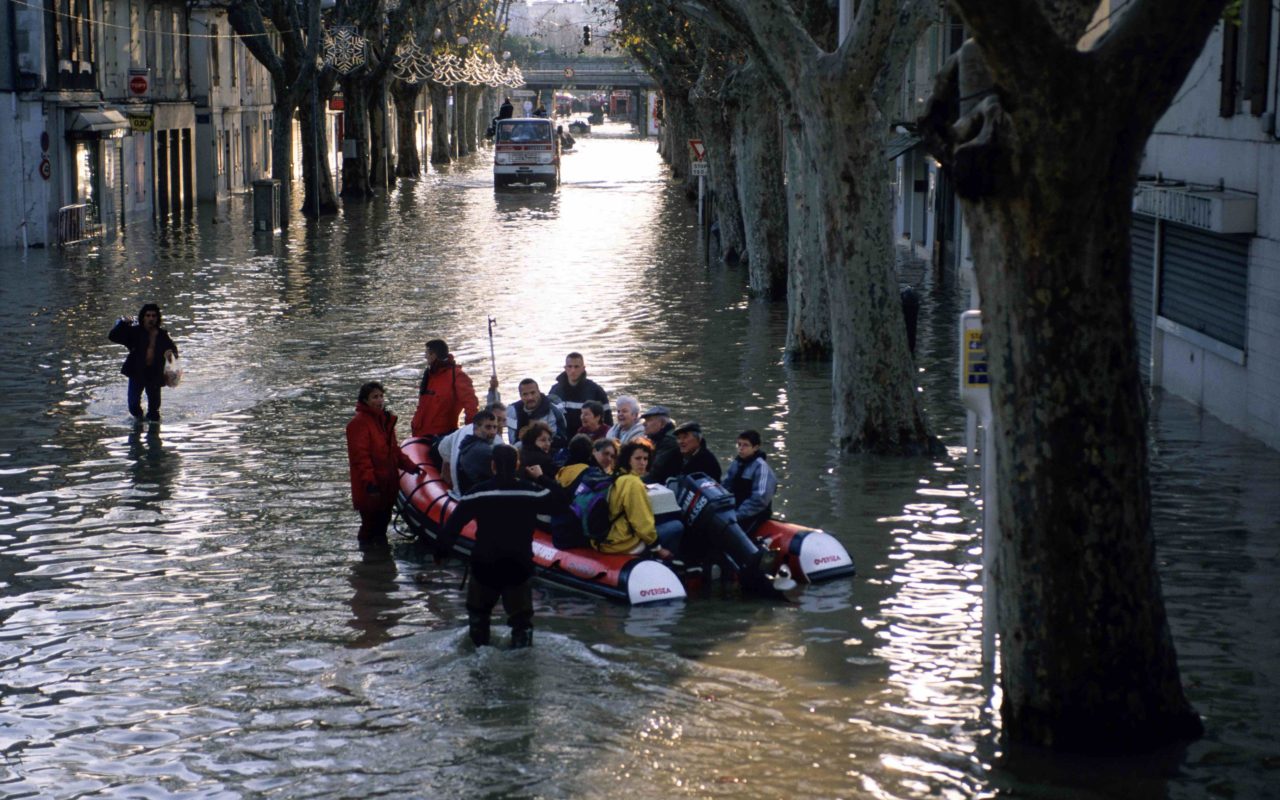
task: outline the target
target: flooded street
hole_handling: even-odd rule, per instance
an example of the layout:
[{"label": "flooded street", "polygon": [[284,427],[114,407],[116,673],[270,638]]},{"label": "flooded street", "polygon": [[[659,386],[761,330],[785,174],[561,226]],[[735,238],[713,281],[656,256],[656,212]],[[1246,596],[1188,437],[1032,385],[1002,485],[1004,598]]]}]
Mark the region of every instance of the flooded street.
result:
[{"label": "flooded street", "polygon": [[[1266,797],[1280,781],[1280,619],[1274,599],[1280,572],[1280,457],[1173,397],[1155,397],[1153,481],[1159,558],[1182,674],[1209,733],[1181,754],[1140,759],[1074,759],[1002,752],[996,699],[982,686],[978,473],[963,464],[964,417],[955,398],[956,290],[925,282],[918,355],[928,415],[953,456],[947,461],[851,458],[830,447],[830,389],[822,366],[783,366],[785,307],[746,298],[744,270],[700,265],[695,214],[648,141],[605,135],[580,137],[558,193],[494,192],[486,152],[404,185],[389,198],[274,238],[253,237],[246,199],[182,226],[97,249],[3,253],[0,280],[0,798],[736,797]],[[533,650],[470,647],[458,566],[359,563],[343,433],[362,381],[381,380],[407,437],[427,338],[443,337],[480,387],[490,371],[486,319],[492,315],[502,397],[510,403],[525,376],[550,389],[568,351],[583,352],[589,376],[611,393],[669,406],[677,420],[697,419],[723,461],[743,427],[760,429],[781,487],[776,512],[835,534],[855,558],[859,576],[809,587],[791,607],[716,595],[673,606],[632,609],[539,587]],[[135,431],[124,405],[123,348],[106,341],[113,320],[154,299],[187,364],[182,386],[164,392],[163,425]]]}]

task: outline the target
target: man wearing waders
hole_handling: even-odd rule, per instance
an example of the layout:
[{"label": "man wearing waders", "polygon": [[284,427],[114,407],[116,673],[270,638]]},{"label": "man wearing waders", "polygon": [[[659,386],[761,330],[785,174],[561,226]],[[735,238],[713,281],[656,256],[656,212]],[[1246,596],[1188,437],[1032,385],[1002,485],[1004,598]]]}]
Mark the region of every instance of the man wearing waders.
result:
[{"label": "man wearing waders", "polygon": [[439,564],[447,558],[464,526],[471,520],[476,520],[475,541],[471,557],[471,575],[466,598],[470,638],[477,647],[490,644],[490,615],[498,600],[502,600],[512,632],[511,648],[526,647],[532,645],[532,607],[531,584],[533,572],[532,543],[535,521],[538,514],[553,514],[565,508],[564,498],[546,488],[516,477],[519,456],[513,446],[495,445],[492,452],[493,477],[476,485],[451,512],[437,544],[436,559]]}]

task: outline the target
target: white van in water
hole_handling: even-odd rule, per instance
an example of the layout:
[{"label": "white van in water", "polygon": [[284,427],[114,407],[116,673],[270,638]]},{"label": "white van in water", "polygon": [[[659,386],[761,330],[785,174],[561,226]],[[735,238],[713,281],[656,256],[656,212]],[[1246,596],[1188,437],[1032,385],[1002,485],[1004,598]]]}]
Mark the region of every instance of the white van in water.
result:
[{"label": "white van in water", "polygon": [[560,183],[560,153],[559,140],[551,120],[546,118],[509,118],[497,120],[495,124],[494,185],[499,188],[518,183],[526,184],[541,183],[554,191]]}]

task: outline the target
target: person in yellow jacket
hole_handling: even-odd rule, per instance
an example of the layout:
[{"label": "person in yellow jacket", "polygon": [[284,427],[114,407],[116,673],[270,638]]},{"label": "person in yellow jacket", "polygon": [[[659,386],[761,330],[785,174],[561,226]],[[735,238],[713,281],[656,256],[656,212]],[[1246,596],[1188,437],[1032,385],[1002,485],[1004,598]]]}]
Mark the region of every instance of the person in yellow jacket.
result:
[{"label": "person in yellow jacket", "polygon": [[595,546],[602,553],[640,553],[648,550],[664,560],[672,558],[672,553],[659,544],[653,511],[645,485],[641,478],[648,470],[653,448],[646,438],[638,437],[624,444],[619,454],[617,477],[609,494],[609,512],[614,521],[604,542]]}]

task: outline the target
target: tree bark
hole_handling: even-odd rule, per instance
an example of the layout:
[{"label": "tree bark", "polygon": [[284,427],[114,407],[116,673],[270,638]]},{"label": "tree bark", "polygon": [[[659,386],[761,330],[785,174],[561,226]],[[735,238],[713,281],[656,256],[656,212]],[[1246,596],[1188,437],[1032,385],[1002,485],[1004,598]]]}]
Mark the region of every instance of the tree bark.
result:
[{"label": "tree bark", "polygon": [[478,126],[480,102],[482,87],[476,86],[467,86],[464,95],[466,101],[464,106],[465,114],[464,118],[465,142],[468,154],[478,151]]},{"label": "tree bark", "polygon": [[736,168],[738,198],[741,204],[749,290],[753,296],[781,299],[785,295],[787,286],[788,218],[783,166],[784,162],[776,96],[754,67],[753,62],[749,62],[734,73],[726,89],[726,102],[733,108],[731,141]]},{"label": "tree bark", "polygon": [[964,0],[959,4],[992,81],[982,100],[955,119],[961,93],[957,58],[940,78],[922,127],[930,148],[952,172],[970,229],[981,297],[992,394],[1000,533],[998,540],[995,607],[999,628],[1003,727],[1011,741],[1063,749],[1114,753],[1146,750],[1199,735],[1203,728],[1182,689],[1156,567],[1149,484],[1145,395],[1140,380],[1130,299],[1129,236],[1133,187],[1149,133],[1184,80],[1224,4],[1219,0],[1184,3],[1174,14],[1164,4],[1138,0],[1091,52],[1075,47],[1090,8],[1070,0],[1042,9],[1027,1],[997,10]]},{"label": "tree bark", "polygon": [[817,179],[811,174],[814,164],[803,156],[803,146],[797,126],[788,126],[783,132],[786,174],[789,178],[786,186],[788,253],[787,288],[788,320],[785,350],[788,359],[795,361],[821,361],[831,358],[831,313],[828,299],[824,260],[821,251],[821,222],[816,208],[821,199],[816,197]]},{"label": "tree bark", "polygon": [[396,129],[398,142],[395,174],[399,177],[419,177],[421,173],[421,160],[417,143],[417,122],[416,107],[418,98],[421,94],[422,84],[409,84],[402,81],[395,81],[391,88],[397,121]]},{"label": "tree bark", "polygon": [[386,88],[386,77],[371,83],[369,87],[370,102],[368,107],[370,140],[370,184],[375,189],[391,189],[394,185],[391,166],[391,134],[388,128],[388,117],[389,107]]},{"label": "tree bark", "polygon": [[314,106],[307,101],[298,106],[302,133],[301,142],[302,170],[304,185],[304,196],[301,211],[309,220],[338,212],[338,204],[328,160],[328,148],[324,106],[318,103]]},{"label": "tree bark", "polygon": [[368,97],[364,90],[364,82],[356,77],[345,77],[340,79],[344,102],[343,124],[344,132],[343,136],[344,142],[342,166],[342,183],[341,196],[344,200],[362,202],[374,196],[370,170],[370,133],[368,129],[369,112]]},{"label": "tree bark", "polygon": [[427,85],[431,102],[431,134],[430,163],[435,164],[443,164],[451,161],[448,119],[448,87],[430,81]]},{"label": "tree bark", "polygon": [[708,46],[704,51],[704,65],[698,80],[689,95],[696,122],[695,138],[703,140],[708,166],[707,187],[714,199],[714,212],[719,235],[720,259],[726,263],[737,263],[745,249],[741,205],[739,201],[737,170],[731,143],[731,134],[734,124],[730,108],[724,102],[721,94],[726,66],[722,55]]}]

